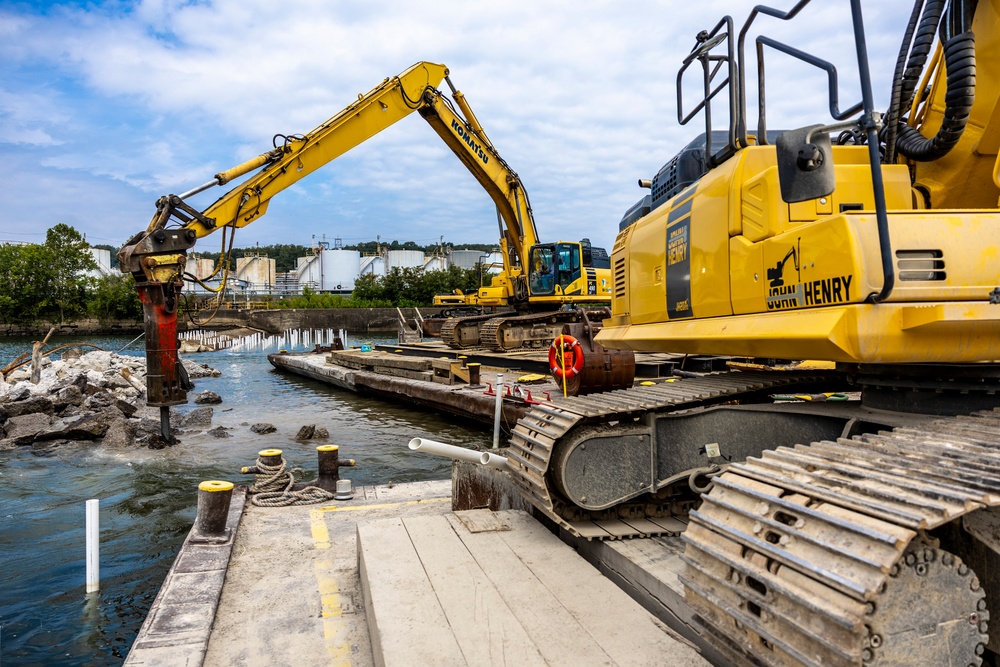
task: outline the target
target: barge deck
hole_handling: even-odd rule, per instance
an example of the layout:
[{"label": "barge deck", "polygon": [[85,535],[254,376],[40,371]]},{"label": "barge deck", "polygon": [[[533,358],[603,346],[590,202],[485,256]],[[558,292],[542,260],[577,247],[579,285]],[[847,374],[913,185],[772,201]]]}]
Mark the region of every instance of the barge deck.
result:
[{"label": "barge deck", "polygon": [[[452,510],[452,482],[445,481],[358,488],[354,499],[311,506],[268,508],[246,505],[233,543],[216,615],[188,620],[189,631],[200,629],[210,637],[200,650],[173,648],[161,635],[152,653],[146,624],[125,664],[131,666],[323,664],[346,665],[651,665],[695,667],[709,664],[698,649],[624,592],[559,537],[522,510]],[[150,615],[170,618],[161,600],[177,599],[172,570]],[[192,546],[184,544],[173,569],[185,561]]]}]

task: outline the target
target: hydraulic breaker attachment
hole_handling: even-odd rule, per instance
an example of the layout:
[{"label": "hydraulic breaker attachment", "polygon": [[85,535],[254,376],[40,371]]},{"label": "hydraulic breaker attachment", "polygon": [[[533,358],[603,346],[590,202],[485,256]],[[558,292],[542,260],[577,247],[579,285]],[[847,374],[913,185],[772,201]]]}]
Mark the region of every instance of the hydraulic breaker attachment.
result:
[{"label": "hydraulic breaker attachment", "polygon": [[186,404],[186,394],[193,386],[178,356],[177,315],[178,300],[182,286],[181,282],[165,283],[141,283],[136,286],[143,306],[145,331],[147,367],[147,405],[161,407],[161,431],[165,440],[170,441],[169,418],[169,406]]},{"label": "hydraulic breaker attachment", "polygon": [[118,256],[122,271],[131,273],[136,281],[136,288],[143,306],[147,367],[147,405],[160,407],[161,432],[165,441],[172,441],[169,426],[169,406],[186,404],[186,392],[194,387],[178,358],[177,314],[187,250],[193,245],[196,238],[193,230],[171,230],[156,229],[139,234],[123,247]]}]

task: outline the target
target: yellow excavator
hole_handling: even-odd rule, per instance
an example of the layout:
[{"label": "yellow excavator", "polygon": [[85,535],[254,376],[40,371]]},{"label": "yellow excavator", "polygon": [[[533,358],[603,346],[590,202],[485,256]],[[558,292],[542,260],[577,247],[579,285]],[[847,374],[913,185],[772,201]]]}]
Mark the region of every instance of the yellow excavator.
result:
[{"label": "yellow excavator", "polygon": [[[990,633],[991,613],[1000,613],[1000,172],[1000,0],[916,0],[909,15],[885,110],[874,106],[860,0],[841,3],[852,18],[862,100],[850,106],[840,104],[837,66],[765,33],[768,25],[796,18],[809,3],[803,0],[786,10],[758,4],[742,26],[728,16],[698,35],[678,74],[678,121],[683,125],[702,112],[706,130],[640,186],[652,189],[624,217],[612,252],[613,312],[596,339],[608,348],[723,356],[727,370],[686,375],[669,383],[567,399],[531,411],[515,426],[508,454],[514,479],[536,508],[565,530],[592,540],[681,534],[685,617],[733,665],[1000,665],[1000,633]],[[803,86],[775,86],[764,71],[781,57],[815,65],[828,90],[830,121],[784,132],[769,129],[764,95],[796,95]],[[747,70],[756,66],[757,129],[748,129]],[[727,104],[728,128],[712,128],[712,102]],[[694,77],[703,95],[683,97],[685,77]],[[804,29],[795,33],[807,45],[823,31]]]},{"label": "yellow excavator", "polygon": [[[547,346],[564,324],[588,319],[586,310],[564,308],[578,304],[607,304],[610,300],[609,269],[594,269],[589,242],[539,243],[526,191],[516,173],[497,154],[461,92],[453,88],[446,66],[422,61],[384,82],[305,135],[275,135],[274,148],[247,162],[215,175],[212,180],[183,194],[160,197],[150,225],[128,241],[118,254],[121,270],[134,276],[143,305],[147,348],[149,406],[160,406],[163,435],[169,440],[169,406],[185,403],[190,384],[177,357],[177,310],[184,279],[196,280],[185,272],[186,254],[199,238],[221,231],[224,256],[227,234],[231,251],[235,231],[263,217],[273,196],[413,112],[418,111],[480,183],[496,204],[502,223],[500,244],[504,259],[504,272],[473,302],[478,305],[514,306],[519,311],[508,315],[478,315],[445,322],[452,342],[457,345],[480,344],[480,327],[487,323],[491,347],[508,348],[534,344]],[[191,206],[185,200],[212,187],[225,185],[251,173],[256,172],[201,211]],[[443,79],[450,87],[454,102],[437,88]]]}]

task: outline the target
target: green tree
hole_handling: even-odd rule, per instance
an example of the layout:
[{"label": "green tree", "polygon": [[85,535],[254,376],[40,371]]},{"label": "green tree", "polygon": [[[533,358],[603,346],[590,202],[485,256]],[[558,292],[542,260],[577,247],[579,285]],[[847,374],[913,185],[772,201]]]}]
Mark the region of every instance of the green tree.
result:
[{"label": "green tree", "polygon": [[357,278],[352,295],[354,298],[371,301],[388,301],[381,281],[379,277],[372,274],[363,274]]},{"label": "green tree", "polygon": [[58,309],[60,322],[64,322],[67,314],[76,314],[84,312],[89,280],[84,272],[88,270],[96,270],[98,266],[84,237],[71,226],[61,223],[47,230],[44,246],[50,255],[53,263],[54,274],[51,286],[51,301]]},{"label": "green tree", "polygon": [[[359,300],[383,302],[400,307],[421,307],[431,305],[436,294],[452,293],[457,289],[464,292],[477,289],[480,284],[480,265],[470,269],[463,269],[453,266],[446,270],[426,271],[420,268],[407,268],[393,267],[386,276],[363,275],[357,279],[352,296]],[[481,276],[487,283],[491,275],[487,272]]]},{"label": "green tree", "polygon": [[90,314],[103,323],[115,320],[141,320],[143,316],[143,309],[136,290],[133,277],[129,274],[105,276],[95,281],[93,290],[87,303],[87,309]]},{"label": "green tree", "polygon": [[4,280],[0,282],[0,320],[11,323],[27,323],[37,320],[50,302],[51,287],[55,279],[55,268],[50,251],[44,246],[33,244],[26,245],[0,245],[0,275],[4,275]]}]

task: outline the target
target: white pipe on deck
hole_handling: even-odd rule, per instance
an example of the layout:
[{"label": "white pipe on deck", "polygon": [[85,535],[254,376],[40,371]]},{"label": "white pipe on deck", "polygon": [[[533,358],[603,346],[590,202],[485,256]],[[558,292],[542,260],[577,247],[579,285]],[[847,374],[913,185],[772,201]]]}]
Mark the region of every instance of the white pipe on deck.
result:
[{"label": "white pipe on deck", "polygon": [[506,469],[508,466],[508,461],[506,457],[501,456],[488,452],[482,452],[480,463],[485,466],[502,469]]},{"label": "white pipe on deck", "polygon": [[[447,444],[423,438],[413,438],[408,445],[411,450],[450,458],[455,460],[459,460],[494,467],[501,467],[506,465],[506,459],[496,455]],[[499,464],[496,460],[503,461]]]}]

